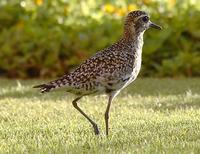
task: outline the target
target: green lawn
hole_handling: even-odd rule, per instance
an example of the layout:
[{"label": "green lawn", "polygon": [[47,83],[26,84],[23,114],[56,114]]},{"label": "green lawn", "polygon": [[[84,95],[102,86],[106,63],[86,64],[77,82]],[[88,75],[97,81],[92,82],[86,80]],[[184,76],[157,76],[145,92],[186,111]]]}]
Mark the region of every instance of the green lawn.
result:
[{"label": "green lawn", "polygon": [[111,107],[110,118],[110,136],[106,138],[105,133],[104,114],[107,103],[107,97],[103,95],[101,96],[89,96],[80,100],[80,106],[96,121],[100,128],[101,135],[97,137],[93,134],[93,130],[87,121],[75,110],[71,104],[73,99],[73,95],[68,94],[63,91],[59,91],[45,94],[40,94],[31,86],[42,82],[36,80],[32,81],[0,80],[0,153],[93,153],[182,153],[200,153],[200,77],[193,79],[139,79],[123,91],[114,101]]}]

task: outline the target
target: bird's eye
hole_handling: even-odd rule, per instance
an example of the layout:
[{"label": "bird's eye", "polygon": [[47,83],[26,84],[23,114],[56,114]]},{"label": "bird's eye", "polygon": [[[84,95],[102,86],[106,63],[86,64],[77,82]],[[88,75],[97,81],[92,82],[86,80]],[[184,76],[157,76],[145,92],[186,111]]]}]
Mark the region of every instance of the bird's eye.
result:
[{"label": "bird's eye", "polygon": [[147,16],[143,17],[142,19],[146,24],[149,20],[149,17]]}]

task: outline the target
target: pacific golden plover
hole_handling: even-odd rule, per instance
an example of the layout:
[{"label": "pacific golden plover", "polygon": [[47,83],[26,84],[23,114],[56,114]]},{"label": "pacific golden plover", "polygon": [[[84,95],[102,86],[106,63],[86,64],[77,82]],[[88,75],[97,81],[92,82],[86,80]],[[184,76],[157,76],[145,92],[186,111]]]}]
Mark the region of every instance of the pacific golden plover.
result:
[{"label": "pacific golden plover", "polygon": [[92,94],[106,93],[109,97],[108,103],[105,114],[106,134],[108,136],[108,124],[110,105],[116,95],[124,88],[136,79],[141,67],[142,54],[143,40],[143,35],[145,31],[151,27],[161,30],[161,27],[153,23],[149,20],[149,16],[146,12],[142,11],[131,11],[125,19],[124,27],[124,31],[123,35],[120,40],[108,47],[96,53],[95,55],[88,59],[72,72],[63,76],[56,80],[43,84],[35,86],[34,88],[40,88],[41,93],[47,92],[62,87],[66,89],[66,91],[75,94],[77,97],[73,100],[72,104],[92,125],[94,129],[94,133],[97,135],[99,134],[99,130],[96,123],[83,112],[81,108],[77,105],[77,101],[84,96]]}]

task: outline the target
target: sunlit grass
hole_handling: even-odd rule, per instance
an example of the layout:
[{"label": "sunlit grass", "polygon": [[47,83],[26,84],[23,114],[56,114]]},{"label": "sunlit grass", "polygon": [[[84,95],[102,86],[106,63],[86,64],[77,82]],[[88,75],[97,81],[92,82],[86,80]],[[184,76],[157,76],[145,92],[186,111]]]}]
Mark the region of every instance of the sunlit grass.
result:
[{"label": "sunlit grass", "polygon": [[114,101],[111,107],[110,118],[110,136],[106,138],[105,133],[104,114],[107,102],[107,96],[86,97],[80,100],[80,106],[96,121],[100,128],[101,135],[97,137],[93,134],[93,130],[87,121],[75,110],[71,104],[74,96],[61,91],[42,95],[32,88],[34,84],[43,82],[38,80],[29,81],[0,80],[1,87],[0,88],[0,153],[50,153],[124,153],[131,153],[135,152],[140,153],[200,153],[200,79],[183,79],[179,80],[165,79],[138,79],[136,82],[122,92]]}]

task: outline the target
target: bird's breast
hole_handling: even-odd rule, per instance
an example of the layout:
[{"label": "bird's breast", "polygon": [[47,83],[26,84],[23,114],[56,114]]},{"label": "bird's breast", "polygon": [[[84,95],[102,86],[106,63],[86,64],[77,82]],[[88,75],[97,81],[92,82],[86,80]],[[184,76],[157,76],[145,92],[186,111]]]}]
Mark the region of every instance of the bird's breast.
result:
[{"label": "bird's breast", "polygon": [[136,79],[139,73],[141,68],[142,57],[141,53],[143,52],[137,50],[137,54],[136,52],[135,54],[134,58],[135,57],[133,61],[132,67],[126,74],[123,78],[124,84],[122,88],[126,87],[127,86]]}]

